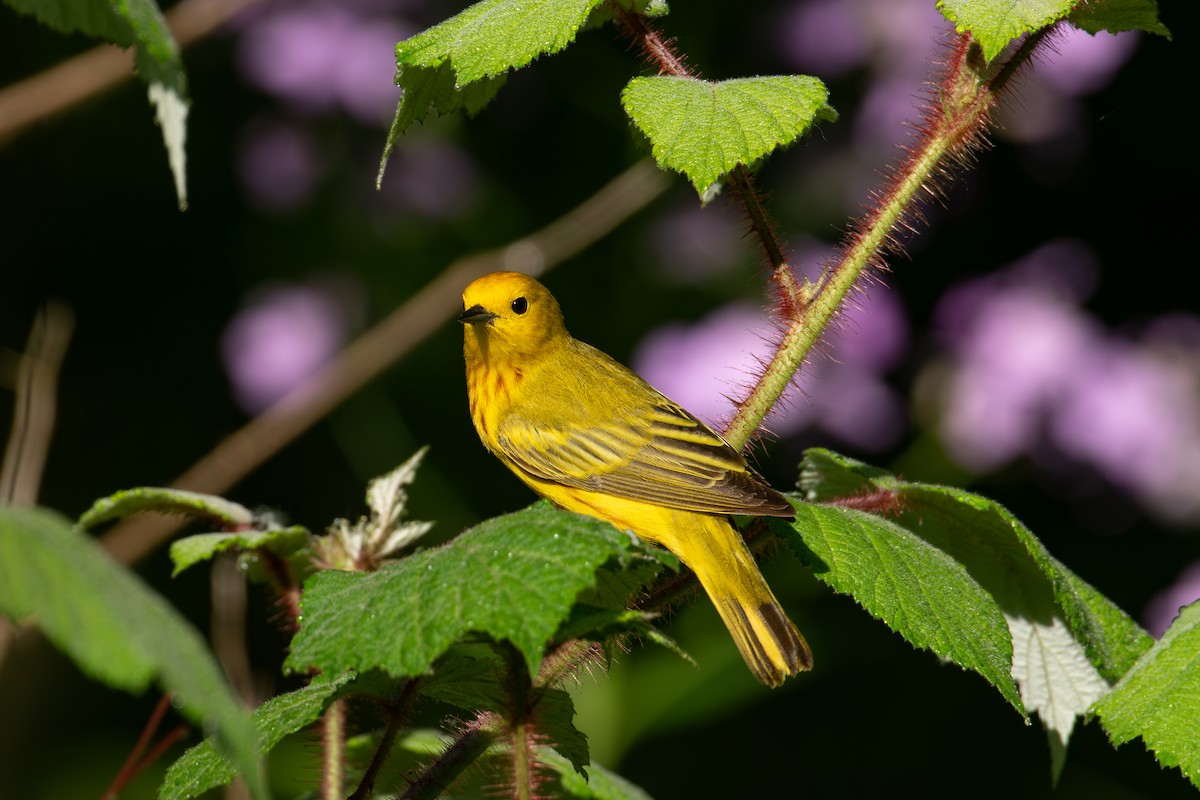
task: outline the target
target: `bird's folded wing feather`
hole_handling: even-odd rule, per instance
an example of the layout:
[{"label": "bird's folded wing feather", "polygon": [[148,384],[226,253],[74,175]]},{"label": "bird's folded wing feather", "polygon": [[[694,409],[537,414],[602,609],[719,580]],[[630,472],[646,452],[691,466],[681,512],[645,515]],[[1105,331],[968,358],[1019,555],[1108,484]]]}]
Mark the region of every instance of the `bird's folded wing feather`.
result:
[{"label": "bird's folded wing feather", "polygon": [[592,420],[577,426],[556,426],[534,421],[519,413],[510,414],[498,430],[498,448],[508,461],[535,479],[670,507],[719,514],[744,514],[792,517],[793,510],[786,500],[751,471],[736,450],[683,409],[647,387],[646,402],[623,408],[620,417],[608,421]]}]

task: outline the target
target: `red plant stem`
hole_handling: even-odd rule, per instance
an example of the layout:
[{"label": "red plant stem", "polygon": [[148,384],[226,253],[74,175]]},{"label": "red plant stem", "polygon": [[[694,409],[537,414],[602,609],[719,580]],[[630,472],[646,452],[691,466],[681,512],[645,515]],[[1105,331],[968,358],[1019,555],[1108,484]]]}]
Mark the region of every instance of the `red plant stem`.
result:
[{"label": "red plant stem", "polygon": [[[798,297],[782,246],[774,232],[774,225],[761,202],[750,173],[744,165],[737,165],[725,178],[742,206],[752,231],[759,241],[770,265],[784,293],[783,308],[790,310],[794,308]],[[699,74],[687,67],[683,57],[674,49],[672,40],[663,37],[647,18],[624,9],[619,9],[620,27],[629,38],[640,47],[645,57],[664,75],[699,80]]]},{"label": "red plant stem", "polygon": [[799,369],[848,294],[869,269],[882,266],[884,255],[898,247],[892,235],[898,227],[909,225],[922,192],[932,193],[940,179],[964,166],[973,149],[981,148],[989,116],[999,93],[1045,37],[1047,29],[1027,37],[1005,61],[984,65],[976,47],[967,35],[959,36],[936,86],[936,95],[925,104],[920,140],[905,155],[899,166],[891,171],[881,190],[874,195],[874,206],[852,226],[850,236],[840,249],[840,261],[829,266],[816,285],[806,285],[792,295],[802,301],[799,308],[780,307],[787,321],[772,358],[722,433],[733,446],[743,446],[753,435]]},{"label": "red plant stem", "polygon": [[[170,694],[164,694],[154,708],[130,754],[102,797],[106,800],[115,799],[122,788],[146,766],[147,762],[140,760],[158,727],[170,706]],[[156,747],[152,754],[156,756],[161,747]],[[187,727],[181,726],[186,734]]]}]

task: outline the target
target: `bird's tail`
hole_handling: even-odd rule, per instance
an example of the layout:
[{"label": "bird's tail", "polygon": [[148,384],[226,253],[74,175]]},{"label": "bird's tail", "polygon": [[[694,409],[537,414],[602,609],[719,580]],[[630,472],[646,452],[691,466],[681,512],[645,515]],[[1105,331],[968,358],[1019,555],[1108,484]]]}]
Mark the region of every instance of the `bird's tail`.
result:
[{"label": "bird's tail", "polygon": [[813,662],[810,648],[772,593],[740,535],[724,518],[698,515],[704,522],[704,534],[690,541],[687,554],[677,552],[696,574],[730,633],[750,670],[760,682],[771,687],[778,686],[788,677],[811,668]]}]

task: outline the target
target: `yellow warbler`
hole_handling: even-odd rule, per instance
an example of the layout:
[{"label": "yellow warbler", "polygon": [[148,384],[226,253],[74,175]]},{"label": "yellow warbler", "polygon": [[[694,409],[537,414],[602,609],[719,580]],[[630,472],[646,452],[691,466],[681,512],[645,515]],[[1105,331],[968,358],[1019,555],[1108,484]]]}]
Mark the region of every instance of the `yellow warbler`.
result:
[{"label": "yellow warbler", "polygon": [[813,664],[810,650],[773,595],[728,514],[794,517],[789,502],[754,473],[734,447],[612,358],[568,334],[558,303],[544,286],[526,274],[497,271],[472,282],[463,292],[466,372],[471,418],[484,445],[536,492],[560,507],[604,520],[673,551],[695,574],[714,604],[753,675],[772,687]]}]

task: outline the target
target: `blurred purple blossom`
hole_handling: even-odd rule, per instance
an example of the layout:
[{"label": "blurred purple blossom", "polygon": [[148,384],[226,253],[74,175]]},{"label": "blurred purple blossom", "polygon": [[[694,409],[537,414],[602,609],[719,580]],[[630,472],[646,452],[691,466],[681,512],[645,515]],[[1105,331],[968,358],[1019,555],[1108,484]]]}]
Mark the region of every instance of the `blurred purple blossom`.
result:
[{"label": "blurred purple blossom", "polygon": [[812,2],[797,3],[785,10],[775,30],[782,55],[796,68],[824,76],[841,75],[860,65],[867,58],[869,42],[856,5],[839,0],[816,0]]},{"label": "blurred purple blossom", "polygon": [[319,148],[303,128],[282,122],[259,122],[249,126],[241,138],[237,159],[240,178],[251,201],[264,210],[280,212],[297,208],[311,196],[324,168]]},{"label": "blurred purple blossom", "polygon": [[1195,562],[1185,568],[1174,583],[1153,597],[1147,604],[1142,616],[1143,622],[1148,631],[1159,639],[1178,614],[1181,608],[1200,599],[1200,562]]},{"label": "blurred purple blossom", "polygon": [[238,61],[243,73],[252,84],[281,98],[295,109],[304,112],[347,111],[364,123],[384,125],[391,118],[399,97],[399,89],[394,84],[394,44],[409,34],[407,26],[388,17],[360,15],[347,8],[332,4],[310,3],[256,17],[246,25],[238,45]]},{"label": "blurred purple blossom", "polygon": [[943,367],[941,412],[936,425],[949,454],[963,466],[981,472],[992,470],[1021,455],[1033,455],[1049,446],[1079,463],[1087,464],[1136,496],[1160,516],[1181,520],[1200,519],[1200,356],[1182,342],[1200,340],[1200,318],[1180,313],[1152,327],[1138,341],[1116,336],[1078,306],[1094,286],[1094,258],[1078,243],[1065,241],[1049,244],[1006,270],[952,289],[941,300],[935,314],[940,338],[952,355],[948,368]]},{"label": "blurred purple blossom", "polygon": [[[884,287],[875,287],[854,310],[838,336],[829,339],[826,349],[832,359],[815,358],[801,370],[797,386],[789,387],[765,426],[776,435],[789,436],[809,427],[818,427],[841,441],[866,451],[879,451],[895,443],[904,430],[907,416],[901,398],[884,381],[880,374],[900,358],[907,340],[907,323],[897,298]],[[718,430],[733,410],[727,396],[740,397],[761,370],[760,361],[770,356],[774,327],[760,308],[737,302],[716,311],[695,325],[675,324],[651,332],[638,347],[633,358],[634,367],[647,381]]]},{"label": "blurred purple blossom", "polygon": [[330,286],[266,286],[252,295],[243,309],[230,321],[221,339],[221,353],[236,401],[247,413],[256,414],[268,408],[301,383],[337,353],[347,336],[350,323],[345,293],[331,290]]},{"label": "blurred purple blossom", "polygon": [[651,251],[661,273],[679,283],[691,284],[703,282],[730,272],[738,266],[746,252],[743,227],[729,204],[721,202],[701,206],[693,202],[686,202],[668,211],[657,219],[651,233]]},{"label": "blurred purple blossom", "polygon": [[433,219],[446,219],[459,216],[470,210],[478,200],[481,190],[480,171],[475,160],[466,150],[445,140],[410,135],[398,143],[389,162],[386,175],[381,186],[382,200],[388,204]]},{"label": "blurred purple blossom", "polygon": [[1140,34],[1131,30],[1114,35],[1104,31],[1094,35],[1072,27],[1062,27],[1052,43],[1056,54],[1047,59],[1051,64],[1039,71],[1040,78],[1064,95],[1077,96],[1093,93],[1107,86],[1115,74],[1134,53],[1140,40]]}]

